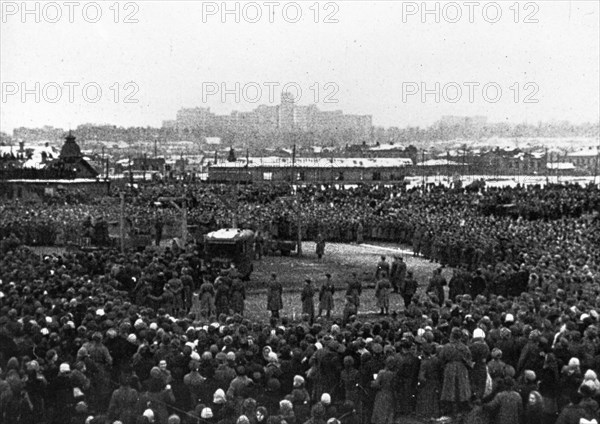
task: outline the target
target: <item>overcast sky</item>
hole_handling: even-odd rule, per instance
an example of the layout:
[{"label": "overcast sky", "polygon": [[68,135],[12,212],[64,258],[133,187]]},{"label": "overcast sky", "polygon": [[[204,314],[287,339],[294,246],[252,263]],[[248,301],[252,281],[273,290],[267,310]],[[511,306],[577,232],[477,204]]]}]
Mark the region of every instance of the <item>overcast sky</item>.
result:
[{"label": "overcast sky", "polygon": [[[599,122],[600,73],[599,68],[599,1],[521,2],[511,8],[512,2],[481,2],[471,7],[464,2],[448,3],[428,2],[430,10],[439,9],[439,23],[434,12],[423,16],[422,2],[352,1],[321,2],[315,7],[313,1],[293,3],[282,1],[272,7],[263,3],[228,2],[228,8],[240,7],[239,23],[234,14],[222,16],[222,2],[158,1],[98,3],[102,14],[95,23],[97,9],[88,2],[81,2],[73,9],[72,24],[66,3],[27,2],[33,14],[23,14],[22,2],[2,2],[0,41],[0,77],[2,84],[0,130],[10,132],[18,126],[43,126],[74,127],[83,123],[106,123],[123,126],[160,126],[164,119],[173,119],[178,108],[204,106],[219,114],[251,110],[259,104],[278,104],[282,85],[289,83],[302,90],[299,105],[315,103],[322,110],[342,109],[345,113],[373,115],[374,125],[391,126],[428,125],[445,115],[486,115],[489,121],[530,122],[564,120],[575,122]],[[220,91],[223,85],[235,93],[238,82],[240,99],[229,93],[223,102]],[[269,82],[274,84],[275,102],[269,102]],[[80,84],[72,87],[73,103],[69,98],[69,83]],[[422,99],[422,88],[432,91]],[[23,98],[23,87],[32,91]]]}]

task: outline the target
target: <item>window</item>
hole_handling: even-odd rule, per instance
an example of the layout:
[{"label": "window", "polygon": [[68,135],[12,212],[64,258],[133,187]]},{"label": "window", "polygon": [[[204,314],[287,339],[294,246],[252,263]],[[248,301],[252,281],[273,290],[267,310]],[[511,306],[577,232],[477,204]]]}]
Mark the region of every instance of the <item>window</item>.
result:
[{"label": "window", "polygon": [[271,181],[272,179],[273,173],[271,172],[263,172],[263,181]]}]

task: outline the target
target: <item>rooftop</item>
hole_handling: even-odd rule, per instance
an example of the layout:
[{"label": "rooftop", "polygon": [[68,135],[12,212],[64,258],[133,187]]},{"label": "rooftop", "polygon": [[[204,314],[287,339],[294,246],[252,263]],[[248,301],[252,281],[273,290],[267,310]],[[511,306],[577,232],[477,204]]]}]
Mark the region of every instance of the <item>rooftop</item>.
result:
[{"label": "rooftop", "polygon": [[[299,168],[366,168],[389,167],[401,167],[413,165],[411,158],[296,158],[293,162],[292,158],[278,157],[266,157],[252,158],[248,158],[248,167],[252,168],[261,167],[278,167],[289,168],[293,166]],[[234,162],[219,161],[214,167],[229,168],[233,168],[246,167],[246,158],[241,158]]]}]

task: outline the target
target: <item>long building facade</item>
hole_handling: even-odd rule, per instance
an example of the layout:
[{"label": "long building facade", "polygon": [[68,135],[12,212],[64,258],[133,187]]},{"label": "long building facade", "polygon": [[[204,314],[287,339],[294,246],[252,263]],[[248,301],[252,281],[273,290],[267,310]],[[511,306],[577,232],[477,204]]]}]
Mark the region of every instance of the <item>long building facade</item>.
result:
[{"label": "long building facade", "polygon": [[372,183],[377,184],[386,183],[390,184],[402,182],[408,174],[408,170],[412,167],[412,160],[407,158],[370,159],[364,158],[298,158],[294,160],[290,158],[268,157],[242,159],[231,162],[225,161],[212,164],[208,170],[208,178],[209,182],[248,183],[290,182],[297,183],[328,183],[345,184]]}]

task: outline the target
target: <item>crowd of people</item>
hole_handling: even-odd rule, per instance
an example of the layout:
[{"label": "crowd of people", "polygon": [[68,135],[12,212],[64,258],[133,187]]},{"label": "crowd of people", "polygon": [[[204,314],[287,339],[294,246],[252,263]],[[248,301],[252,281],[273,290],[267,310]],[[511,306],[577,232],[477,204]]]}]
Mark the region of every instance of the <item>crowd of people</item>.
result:
[{"label": "crowd of people", "polygon": [[[0,266],[0,421],[10,423],[82,423],[363,424],[387,424],[406,416],[426,420],[449,416],[467,423],[577,423],[599,419],[600,373],[600,224],[597,214],[600,203],[598,188],[557,187],[493,190],[477,193],[444,190],[410,191],[389,188],[323,189],[307,186],[294,196],[280,200],[283,191],[242,186],[243,200],[231,203],[220,187],[192,189],[198,222],[225,223],[234,216],[242,227],[266,229],[273,233],[293,231],[298,211],[305,236],[332,241],[391,240],[412,245],[415,254],[454,268],[448,283],[437,269],[424,285],[426,295],[415,296],[411,271],[396,260],[388,264],[383,257],[375,269],[376,292],[382,316],[360,315],[360,298],[368,295],[359,279],[349,280],[346,297],[351,307],[344,316],[330,315],[332,287],[327,281],[319,288],[307,281],[300,294],[304,315],[296,321],[282,308],[282,283],[275,274],[268,283],[265,307],[272,313],[269,323],[250,319],[244,308],[245,288],[235,270],[208,269],[194,248],[119,252],[110,248],[41,257],[23,246],[16,213],[28,205],[4,205],[0,217],[3,227]],[[98,210],[98,204],[64,206],[35,211],[47,225],[55,225],[54,216],[73,223],[71,212],[83,219]],[[142,218],[149,203],[177,188],[154,188],[137,196],[129,205]],[[401,294],[406,307],[391,314],[386,299],[393,290]],[[517,205],[508,214],[503,204]]]}]

